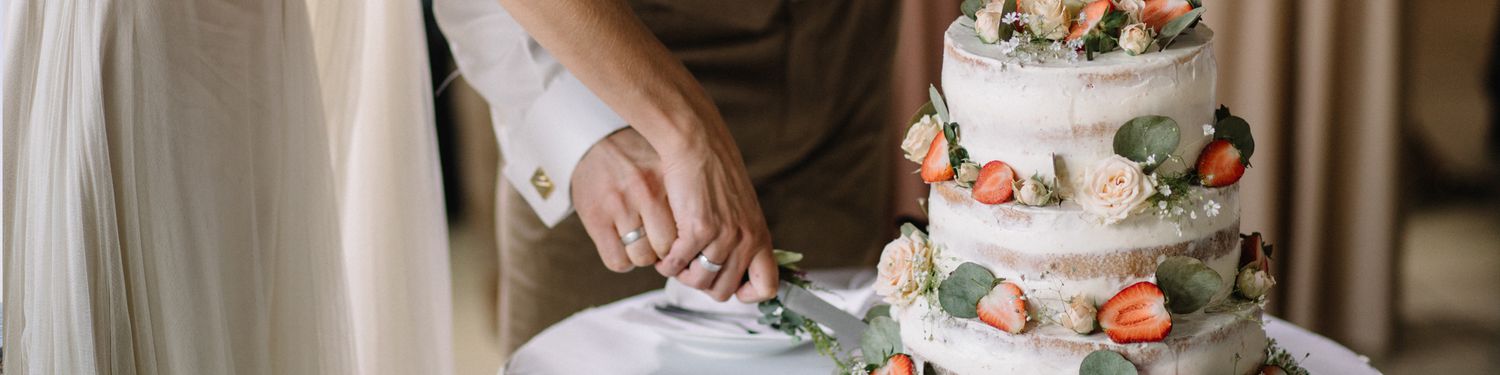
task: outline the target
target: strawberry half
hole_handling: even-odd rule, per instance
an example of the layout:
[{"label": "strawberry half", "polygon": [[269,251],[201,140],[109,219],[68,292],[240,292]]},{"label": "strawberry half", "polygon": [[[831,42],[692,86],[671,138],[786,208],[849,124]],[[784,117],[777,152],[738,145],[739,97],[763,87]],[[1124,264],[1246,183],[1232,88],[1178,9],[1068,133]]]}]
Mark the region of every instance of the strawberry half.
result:
[{"label": "strawberry half", "polygon": [[898,353],[893,355],[886,361],[885,365],[871,372],[871,375],[912,375],[915,373],[913,360],[908,355]]},{"label": "strawberry half", "polygon": [[1218,139],[1209,143],[1200,154],[1197,165],[1197,171],[1202,185],[1208,187],[1221,187],[1231,185],[1239,181],[1245,172],[1246,166],[1242,159],[1240,151],[1227,140]]},{"label": "strawberry half", "polygon": [[1171,317],[1165,306],[1165,296],[1156,284],[1143,281],[1126,287],[1101,306],[1097,316],[1100,325],[1111,340],[1117,343],[1155,342],[1163,340],[1170,332],[1172,327]]},{"label": "strawberry half", "polygon": [[1159,33],[1166,24],[1175,19],[1189,12],[1193,9],[1191,4],[1186,0],[1144,0],[1145,5],[1140,14],[1141,20],[1153,29],[1154,31]]},{"label": "strawberry half", "polygon": [[929,183],[934,183],[949,180],[953,178],[955,173],[952,167],[948,153],[948,143],[946,137],[943,133],[939,132],[931,143],[929,150],[922,163],[920,174],[924,182]]},{"label": "strawberry half", "polygon": [[1080,22],[1075,22],[1066,40],[1071,41],[1081,38],[1096,26],[1109,11],[1113,8],[1113,4],[1112,0],[1096,0],[1085,5],[1080,11],[1084,14],[1084,19]]},{"label": "strawberry half", "polygon": [[987,295],[978,300],[977,313],[980,320],[991,326],[1013,334],[1020,333],[1025,327],[1028,318],[1024,294],[1018,285],[1010,282],[1004,282],[994,287]]},{"label": "strawberry half", "polygon": [[1013,194],[1013,184],[1016,179],[1016,173],[1012,167],[1002,161],[992,161],[987,163],[982,167],[972,188],[973,197],[979,202],[992,205],[1006,202],[1010,200]]},{"label": "strawberry half", "polygon": [[1258,231],[1249,235],[1241,235],[1241,254],[1239,265],[1242,268],[1248,265],[1255,264],[1261,270],[1269,272],[1269,245],[1265,245],[1263,241],[1262,236]]}]

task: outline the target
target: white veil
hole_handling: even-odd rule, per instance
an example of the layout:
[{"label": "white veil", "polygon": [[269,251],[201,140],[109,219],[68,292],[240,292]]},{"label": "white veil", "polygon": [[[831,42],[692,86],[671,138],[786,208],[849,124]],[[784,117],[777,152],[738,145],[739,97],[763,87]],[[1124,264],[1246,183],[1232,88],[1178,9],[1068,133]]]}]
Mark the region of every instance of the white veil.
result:
[{"label": "white veil", "polygon": [[319,1],[312,11],[299,1],[53,0],[9,2],[6,16],[3,133],[3,207],[5,371],[9,373],[224,374],[247,373],[451,373],[451,333],[447,247],[431,115],[431,98],[419,4],[411,1]]}]

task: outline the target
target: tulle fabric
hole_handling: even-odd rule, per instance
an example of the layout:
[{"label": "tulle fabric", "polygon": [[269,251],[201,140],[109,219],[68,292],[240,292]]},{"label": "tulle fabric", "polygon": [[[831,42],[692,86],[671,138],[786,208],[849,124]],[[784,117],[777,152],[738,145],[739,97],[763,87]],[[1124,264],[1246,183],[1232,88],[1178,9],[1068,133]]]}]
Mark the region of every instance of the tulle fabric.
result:
[{"label": "tulle fabric", "polygon": [[6,13],[3,136],[3,203],[5,372],[11,374],[230,374],[451,373],[451,331],[446,244],[419,5],[410,1],[317,1],[313,9],[298,1],[50,0],[9,2]]}]

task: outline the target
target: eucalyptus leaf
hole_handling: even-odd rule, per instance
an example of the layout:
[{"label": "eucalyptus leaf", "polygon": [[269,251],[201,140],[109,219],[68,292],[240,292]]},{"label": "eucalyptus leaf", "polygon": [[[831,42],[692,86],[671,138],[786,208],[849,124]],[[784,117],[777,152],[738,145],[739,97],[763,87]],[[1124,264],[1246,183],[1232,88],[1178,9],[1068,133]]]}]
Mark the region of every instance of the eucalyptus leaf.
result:
[{"label": "eucalyptus leaf", "polygon": [[1157,282],[1166,296],[1168,308],[1172,313],[1183,314],[1192,313],[1206,306],[1215,295],[1221,290],[1223,283],[1221,276],[1198,259],[1185,256],[1172,256],[1167,258],[1157,267],[1156,274]]},{"label": "eucalyptus leaf", "polygon": [[939,301],[942,308],[952,316],[960,318],[977,318],[977,302],[990,291],[996,284],[996,279],[990,271],[975,263],[967,262],[962,264],[949,274],[938,287]]},{"label": "eucalyptus leaf", "polygon": [[943,123],[947,123],[951,122],[949,115],[948,108],[942,96],[934,86],[930,84],[929,89],[929,94],[931,103],[934,107],[935,112]]},{"label": "eucalyptus leaf", "polygon": [[976,19],[976,15],[977,11],[983,8],[987,4],[987,0],[964,0],[961,5],[961,12],[967,17],[972,20]]},{"label": "eucalyptus leaf", "polygon": [[1118,129],[1113,142],[1114,152],[1133,161],[1145,163],[1153,154],[1158,162],[1163,161],[1170,157],[1177,147],[1180,140],[1180,130],[1176,121],[1168,117],[1150,115],[1134,118]]},{"label": "eucalyptus leaf", "polygon": [[1161,45],[1160,50],[1165,51],[1177,37],[1190,26],[1194,24],[1206,9],[1206,8],[1199,7],[1173,19],[1163,26],[1157,38]]},{"label": "eucalyptus leaf", "polygon": [[922,235],[925,239],[925,232],[918,228],[913,224],[909,222],[901,224],[900,229],[901,235],[904,237],[911,235],[913,233],[922,233]]},{"label": "eucalyptus leaf", "polygon": [[1225,118],[1218,121],[1214,128],[1214,138],[1228,140],[1241,154],[1241,159],[1244,164],[1249,165],[1249,161],[1255,149],[1255,145],[1250,126],[1247,121],[1237,116],[1230,115]]},{"label": "eucalyptus leaf", "polygon": [[887,304],[880,304],[872,307],[867,311],[863,320],[867,323],[871,322],[876,318],[882,317],[889,318],[891,317],[891,305]]},{"label": "eucalyptus leaf", "polygon": [[891,317],[876,317],[869,322],[869,326],[862,335],[861,348],[864,358],[869,363],[884,363],[890,356],[899,352],[902,348],[899,326]]},{"label": "eucalyptus leaf", "polygon": [[1135,375],[1139,372],[1132,363],[1127,360],[1120,354],[1109,350],[1098,350],[1091,353],[1087,356],[1083,360],[1079,370],[1079,375]]},{"label": "eucalyptus leaf", "polygon": [[792,266],[803,259],[803,254],[797,252],[787,251],[788,250],[773,249],[773,256],[779,266]]}]

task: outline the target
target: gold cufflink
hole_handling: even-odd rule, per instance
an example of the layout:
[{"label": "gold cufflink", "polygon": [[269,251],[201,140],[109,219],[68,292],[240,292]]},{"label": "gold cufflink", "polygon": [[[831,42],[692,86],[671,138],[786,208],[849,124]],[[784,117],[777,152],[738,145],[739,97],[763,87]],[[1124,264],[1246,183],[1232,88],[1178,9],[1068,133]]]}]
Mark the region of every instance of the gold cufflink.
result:
[{"label": "gold cufflink", "polygon": [[533,175],[530,180],[531,183],[543,199],[548,199],[555,186],[550,179],[542,169],[538,168]]}]

